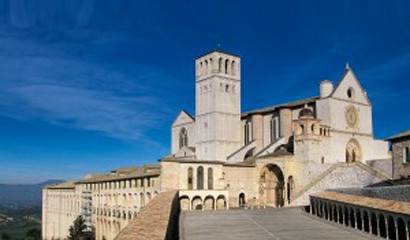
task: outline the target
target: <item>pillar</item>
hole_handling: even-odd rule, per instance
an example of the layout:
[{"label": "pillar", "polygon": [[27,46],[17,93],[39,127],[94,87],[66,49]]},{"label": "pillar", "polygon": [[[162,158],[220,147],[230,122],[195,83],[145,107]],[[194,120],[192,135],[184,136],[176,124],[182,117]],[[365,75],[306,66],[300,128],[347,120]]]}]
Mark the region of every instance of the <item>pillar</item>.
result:
[{"label": "pillar", "polygon": [[355,225],[355,229],[359,229],[358,228],[357,224],[358,225],[357,219],[357,215],[356,210],[352,210],[355,211],[353,213]]},{"label": "pillar", "polygon": [[364,215],[362,211],[361,214],[361,219],[362,231],[366,231],[365,230]]},{"label": "pillar", "polygon": [[405,228],[406,234],[406,239],[409,240],[410,240],[409,235],[409,228],[408,223],[406,219],[404,219]]},{"label": "pillar", "polygon": [[389,239],[389,234],[388,223],[388,219],[389,218],[385,217],[385,223],[386,235],[386,239]]},{"label": "pillar", "polygon": [[398,224],[397,220],[398,219],[394,218],[395,231],[396,239],[399,239]]},{"label": "pillar", "polygon": [[377,236],[380,236],[380,230],[379,223],[380,221],[378,216],[377,215],[376,213],[375,217],[376,217],[377,231]]}]

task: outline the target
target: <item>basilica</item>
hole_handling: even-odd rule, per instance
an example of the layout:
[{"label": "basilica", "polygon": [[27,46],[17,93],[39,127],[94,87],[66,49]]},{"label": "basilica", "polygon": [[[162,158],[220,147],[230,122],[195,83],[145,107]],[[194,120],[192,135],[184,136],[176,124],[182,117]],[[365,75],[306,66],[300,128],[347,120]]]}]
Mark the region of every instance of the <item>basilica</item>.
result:
[{"label": "basilica", "polygon": [[[392,178],[392,164],[387,141],[373,139],[372,105],[364,89],[351,68],[347,65],[339,81],[322,80],[319,84],[317,96],[246,112],[241,112],[241,60],[239,56],[216,50],[195,59],[195,114],[181,110],[171,126],[171,153],[159,160],[159,164],[121,168],[108,173],[90,174],[79,180],[46,187],[43,191],[43,239],[66,239],[69,227],[78,215],[84,216],[88,225],[95,227],[97,238],[111,240],[154,198],[164,192],[177,190],[181,211],[206,211],[242,208],[279,207],[309,205],[309,195],[327,189],[362,187]],[[312,81],[311,87],[316,87],[317,82]]]}]

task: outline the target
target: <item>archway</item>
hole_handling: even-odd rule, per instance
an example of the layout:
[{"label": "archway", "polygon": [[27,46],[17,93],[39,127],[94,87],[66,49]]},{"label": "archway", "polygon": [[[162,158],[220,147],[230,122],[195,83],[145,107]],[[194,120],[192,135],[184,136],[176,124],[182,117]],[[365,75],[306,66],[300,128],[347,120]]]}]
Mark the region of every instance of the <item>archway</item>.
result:
[{"label": "archway", "polygon": [[287,182],[287,201],[289,205],[291,202],[291,196],[293,191],[294,185],[294,183],[293,176],[289,176]]},{"label": "archway", "polygon": [[259,179],[259,196],[262,202],[269,206],[279,207],[284,205],[284,201],[283,191],[284,185],[284,178],[282,170],[278,166],[274,164],[267,164],[262,170]]},{"label": "archway", "polygon": [[197,196],[195,196],[192,201],[192,210],[201,210],[203,209],[203,205],[201,197]]},{"label": "archway", "polygon": [[360,146],[358,141],[357,140],[352,138],[353,139],[350,139],[346,146],[345,155],[346,153],[346,162],[352,162],[361,161],[362,155]]},{"label": "archway", "polygon": [[214,198],[211,196],[207,196],[204,201],[204,210],[214,210],[215,208],[214,202],[215,202]]},{"label": "archway", "polygon": [[191,210],[191,204],[190,199],[186,196],[181,196],[180,199],[180,204],[181,210]]},{"label": "archway", "polygon": [[227,208],[227,203],[226,199],[224,195],[219,195],[217,198],[216,202],[216,206],[217,210],[226,210]]},{"label": "archway", "polygon": [[244,207],[246,205],[245,194],[246,193],[240,193],[239,196],[239,207]]}]

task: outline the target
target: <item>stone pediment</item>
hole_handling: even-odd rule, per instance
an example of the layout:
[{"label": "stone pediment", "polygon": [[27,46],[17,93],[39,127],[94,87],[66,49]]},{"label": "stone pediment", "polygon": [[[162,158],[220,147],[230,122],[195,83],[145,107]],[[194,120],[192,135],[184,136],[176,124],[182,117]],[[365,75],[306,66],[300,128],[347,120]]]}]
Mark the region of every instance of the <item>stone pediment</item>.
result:
[{"label": "stone pediment", "polygon": [[330,96],[330,97],[343,100],[361,104],[370,105],[370,102],[365,91],[364,90],[356,76],[351,68],[347,66],[347,67],[344,74],[342,78],[331,95]]},{"label": "stone pediment", "polygon": [[178,126],[181,125],[185,125],[189,123],[195,122],[194,116],[193,118],[189,113],[188,114],[185,110],[181,110],[178,116],[177,117],[174,121],[172,125],[172,127]]}]

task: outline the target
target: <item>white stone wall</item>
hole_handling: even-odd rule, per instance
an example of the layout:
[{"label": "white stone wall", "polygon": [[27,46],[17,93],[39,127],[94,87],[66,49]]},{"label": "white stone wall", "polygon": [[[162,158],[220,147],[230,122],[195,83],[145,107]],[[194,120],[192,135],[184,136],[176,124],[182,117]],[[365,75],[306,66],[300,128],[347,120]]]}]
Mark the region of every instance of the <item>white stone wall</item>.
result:
[{"label": "white stone wall", "polygon": [[80,213],[80,207],[79,194],[73,189],[43,189],[42,212],[43,210],[42,223],[42,238],[51,240],[52,239],[66,239],[69,234],[69,228]]},{"label": "white stone wall", "polygon": [[156,196],[160,194],[160,182],[158,177],[146,177],[144,178],[138,178],[106,182],[94,183],[90,183],[89,186],[92,192],[92,221],[96,231],[96,239],[102,239],[103,237],[108,240],[114,239],[118,234],[139,212],[143,208]]},{"label": "white stone wall", "polygon": [[225,54],[216,51],[196,59],[196,131],[197,135],[196,150],[197,158],[201,160],[226,160],[227,156],[236,150],[241,146],[240,101],[240,58],[236,56]]}]

